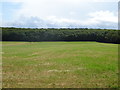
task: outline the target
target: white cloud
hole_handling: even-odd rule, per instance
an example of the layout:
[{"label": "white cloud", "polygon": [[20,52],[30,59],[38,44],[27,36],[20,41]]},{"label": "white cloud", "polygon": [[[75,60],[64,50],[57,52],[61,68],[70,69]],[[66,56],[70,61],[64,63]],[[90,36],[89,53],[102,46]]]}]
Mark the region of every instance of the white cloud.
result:
[{"label": "white cloud", "polygon": [[108,11],[96,11],[98,12],[93,12],[88,14],[89,19],[88,17],[88,19],[83,21],[77,20],[66,18],[58,18],[55,16],[51,16],[47,18],[48,20],[59,23],[74,23],[78,24],[89,25],[94,24],[92,25],[96,24],[99,24],[103,22],[114,23],[118,23],[118,17],[116,12],[116,14],[112,12]]},{"label": "white cloud", "polygon": [[[76,13],[73,11],[71,12],[70,10],[72,6],[73,8],[77,6],[78,8],[82,8],[87,7],[85,8],[89,7],[88,8],[90,7],[88,6],[87,5],[89,5],[89,3],[88,2],[102,2],[102,1],[105,2],[118,2],[118,0],[103,0],[105,1],[101,0],[2,0],[2,2],[10,2],[17,3],[22,2],[22,7],[18,10],[17,11],[15,14],[15,17],[19,17],[19,16],[23,15],[27,17],[30,16],[30,17],[32,16],[36,16],[42,18],[46,18],[46,15],[49,16],[56,14],[56,15],[60,15],[60,13],[65,13],[62,11],[66,10],[66,13],[68,9],[70,11],[69,13],[70,15],[74,15]],[[84,3],[86,3],[87,2],[88,4],[86,5],[85,7]],[[77,8],[73,9],[76,10],[76,9]]]},{"label": "white cloud", "polygon": [[117,27],[117,22],[118,24],[117,18],[117,14],[116,16],[113,12],[107,11],[98,11],[100,12],[96,11],[98,12],[93,12],[88,14],[89,16],[89,18],[88,19],[83,21],[72,19],[66,18],[62,18],[55,16],[50,16],[44,19],[37,17],[20,17],[20,19],[12,23],[7,23],[7,25],[9,25],[19,27],[23,27],[42,28],[58,27],[59,28],[61,27],[74,28],[72,27],[76,28],[74,27],[79,28],[85,27],[92,28],[113,28],[113,29]]},{"label": "white cloud", "polygon": [[18,11],[16,14],[17,16],[21,15],[28,16],[26,17],[31,16],[29,17],[34,16],[36,16],[42,18],[46,18],[46,16],[59,15],[61,15],[62,12],[64,14],[66,9],[66,11],[70,11],[71,5],[72,7],[79,6],[79,8],[83,7],[84,6],[82,2],[84,1],[82,0],[25,0],[22,5],[22,8],[19,10]]},{"label": "white cloud", "polygon": [[116,14],[112,12],[108,11],[98,11],[96,12],[88,14],[92,17],[90,21],[99,21],[97,22],[103,21],[110,22],[117,23],[118,20],[117,13]]}]

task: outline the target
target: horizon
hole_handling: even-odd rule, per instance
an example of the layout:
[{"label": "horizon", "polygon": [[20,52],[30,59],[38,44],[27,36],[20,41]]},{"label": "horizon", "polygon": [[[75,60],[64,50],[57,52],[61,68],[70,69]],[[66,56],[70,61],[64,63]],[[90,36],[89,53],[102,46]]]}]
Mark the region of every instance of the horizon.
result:
[{"label": "horizon", "polygon": [[68,28],[70,27],[66,28],[56,28],[58,27],[54,28],[50,27],[52,28],[47,27],[49,28],[39,28],[33,27],[35,28],[23,27],[0,27],[1,28],[14,28],[18,29],[16,28],[27,29],[89,29],[87,30],[91,29],[95,29],[98,30],[96,29],[105,30],[120,30],[120,29],[112,29],[100,28],[81,28],[83,27],[77,28]]}]

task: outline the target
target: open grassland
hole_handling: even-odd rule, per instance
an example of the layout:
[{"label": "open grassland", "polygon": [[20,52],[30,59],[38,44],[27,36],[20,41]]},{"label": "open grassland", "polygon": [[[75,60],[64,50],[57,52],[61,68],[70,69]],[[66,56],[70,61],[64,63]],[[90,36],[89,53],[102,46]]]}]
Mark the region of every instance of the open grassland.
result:
[{"label": "open grassland", "polygon": [[118,87],[118,44],[111,44],[92,42],[3,42],[3,48],[2,55],[3,55],[2,59],[3,63],[3,88],[102,88],[109,87],[113,88]]}]

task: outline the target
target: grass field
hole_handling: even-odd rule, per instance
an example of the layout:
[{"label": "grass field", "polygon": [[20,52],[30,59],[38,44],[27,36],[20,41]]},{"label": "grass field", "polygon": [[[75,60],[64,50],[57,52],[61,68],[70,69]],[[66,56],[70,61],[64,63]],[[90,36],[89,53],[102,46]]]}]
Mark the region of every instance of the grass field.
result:
[{"label": "grass field", "polygon": [[2,60],[3,64],[3,88],[104,88],[109,87],[113,88],[118,87],[118,44],[111,44],[92,42],[3,42]]}]

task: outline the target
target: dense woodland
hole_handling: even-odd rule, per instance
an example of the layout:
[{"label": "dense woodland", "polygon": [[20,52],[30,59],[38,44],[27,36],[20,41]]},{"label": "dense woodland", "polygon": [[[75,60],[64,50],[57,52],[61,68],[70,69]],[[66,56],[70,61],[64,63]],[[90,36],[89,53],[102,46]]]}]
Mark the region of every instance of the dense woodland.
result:
[{"label": "dense woodland", "polygon": [[120,30],[116,30],[100,29],[96,29],[80,28],[73,28],[75,29],[65,28],[57,29],[53,28],[43,29],[44,28],[39,29],[35,28],[34,29],[28,28],[14,28],[10,27],[12,28],[1,28],[2,32],[2,41],[28,41],[32,42],[45,41],[94,41],[99,42],[112,43],[116,43],[116,44],[120,43],[120,33],[118,31]]}]

